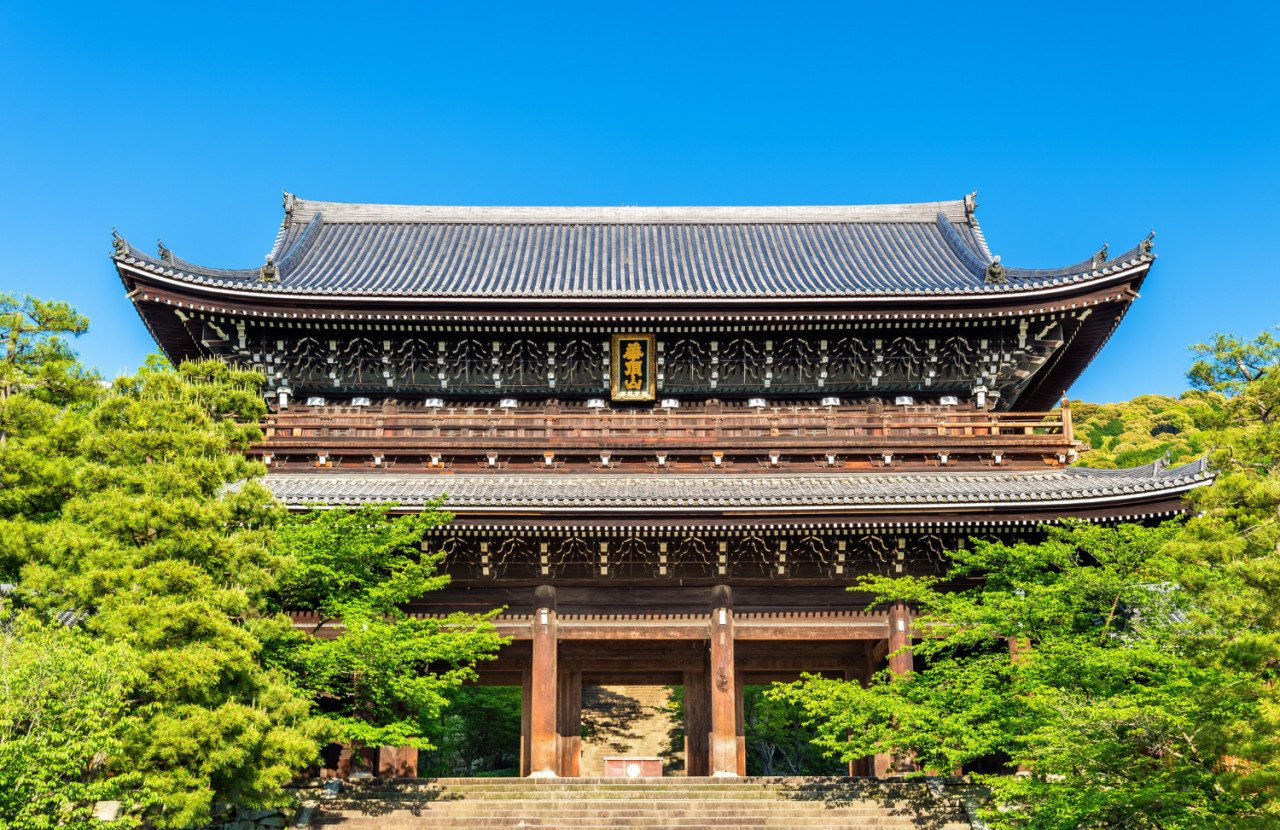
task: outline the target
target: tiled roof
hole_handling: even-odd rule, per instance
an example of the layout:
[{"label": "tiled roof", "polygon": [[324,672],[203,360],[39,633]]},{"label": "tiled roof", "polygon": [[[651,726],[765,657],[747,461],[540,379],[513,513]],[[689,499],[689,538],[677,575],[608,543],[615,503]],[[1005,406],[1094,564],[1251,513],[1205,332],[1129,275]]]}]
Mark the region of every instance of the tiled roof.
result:
[{"label": "tiled roof", "polygon": [[272,474],[264,480],[269,489],[286,505],[347,505],[394,502],[410,508],[447,493],[447,509],[601,509],[638,508],[651,512],[666,509],[749,510],[761,507],[809,508],[894,509],[922,506],[934,508],[1077,503],[1186,490],[1211,479],[1203,460],[1167,470],[1158,463],[1125,470],[1070,468],[1045,471],[911,474],[858,472],[842,474],[789,475],[741,475],[519,474],[503,473],[450,476],[389,474]]},{"label": "tiled roof", "polygon": [[264,282],[260,268],[237,270],[205,268],[162,251],[162,258],[147,256],[120,239],[115,257],[122,264],[191,284],[246,292],[309,296],[424,298],[717,299],[990,295],[1085,282],[1152,260],[1151,255],[1136,248],[1094,268],[1092,260],[1065,268],[1035,271],[1006,268],[1004,284],[986,283],[986,268],[992,260],[968,201],[869,206],[750,207],[448,207],[342,204],[288,198],[286,215],[270,257],[275,270],[272,280]]}]

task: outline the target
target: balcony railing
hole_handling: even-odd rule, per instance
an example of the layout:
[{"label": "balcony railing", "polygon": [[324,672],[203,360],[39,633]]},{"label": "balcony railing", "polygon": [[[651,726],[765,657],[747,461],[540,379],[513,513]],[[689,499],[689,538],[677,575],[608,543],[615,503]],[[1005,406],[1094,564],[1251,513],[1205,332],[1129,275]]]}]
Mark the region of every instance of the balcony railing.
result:
[{"label": "balcony railing", "polygon": [[833,451],[851,455],[891,452],[932,454],[997,453],[1056,456],[1075,453],[1070,411],[1002,413],[932,407],[903,407],[874,412],[863,409],[791,406],[756,409],[724,409],[710,405],[696,410],[593,410],[553,406],[508,409],[478,407],[429,409],[395,406],[373,407],[328,406],[300,407],[271,414],[263,425],[266,438],[260,449],[280,455],[323,449],[333,456],[476,454],[498,452],[573,455],[608,453],[674,454],[825,453]]}]

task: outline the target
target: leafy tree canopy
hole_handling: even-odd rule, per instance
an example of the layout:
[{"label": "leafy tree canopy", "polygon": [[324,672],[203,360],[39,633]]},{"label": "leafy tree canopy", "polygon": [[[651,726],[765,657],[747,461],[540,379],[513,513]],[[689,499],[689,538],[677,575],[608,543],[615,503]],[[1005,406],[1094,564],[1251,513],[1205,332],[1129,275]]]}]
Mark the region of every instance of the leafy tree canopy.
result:
[{"label": "leafy tree canopy", "polygon": [[156,363],[115,382],[110,392],[83,406],[69,406],[23,425],[0,452],[0,473],[11,485],[0,500],[0,545],[18,576],[17,601],[48,616],[73,609],[97,640],[131,650],[141,673],[131,691],[134,716],[106,763],[111,772],[136,774],[147,786],[126,799],[132,814],[165,826],[184,826],[205,816],[216,799],[256,805],[281,801],[281,786],[312,759],[331,728],[313,714],[311,701],[288,683],[283,672],[265,668],[259,658],[262,632],[287,627],[287,622],[264,614],[261,606],[286,558],[272,546],[272,533],[282,514],[263,487],[250,480],[262,470],[241,454],[260,436],[257,423],[264,413],[257,377],[213,362],[186,364],[174,370]]},{"label": "leafy tree canopy", "polygon": [[[492,658],[503,641],[490,622],[499,611],[478,615],[459,612],[440,618],[415,617],[404,610],[408,603],[447,584],[449,577],[437,571],[444,554],[420,551],[424,532],[450,519],[435,502],[419,513],[388,520],[389,505],[370,505],[348,510],[318,510],[290,517],[279,530],[281,548],[291,552],[291,563],[281,574],[277,597],[283,608],[314,612],[318,619],[310,636],[278,643],[274,659],[289,669],[299,686],[320,700],[329,718],[340,725],[344,738],[362,746],[412,746],[431,750],[431,724],[449,703],[449,692],[475,677],[475,661]],[[344,630],[341,637],[325,637],[324,625],[340,620]]]},{"label": "leafy tree canopy", "polygon": [[97,378],[83,368],[63,335],[78,336],[88,331],[88,318],[78,314],[68,303],[42,300],[29,296],[19,297],[10,293],[0,293],[0,338],[3,342],[3,352],[0,356],[0,400],[7,399],[15,389],[26,391],[35,399],[60,405],[89,396]]},{"label": "leafy tree canopy", "polygon": [[136,666],[137,655],[123,643],[108,643],[57,623],[45,624],[28,614],[9,616],[0,627],[0,775],[0,826],[28,830],[67,826],[88,821],[93,803],[126,795],[146,798],[146,786],[138,773],[109,769],[109,760],[122,754],[125,735],[137,726],[141,716],[132,710],[132,690],[145,679]]},{"label": "leafy tree canopy", "polygon": [[773,694],[804,708],[826,751],[848,759],[883,752],[928,771],[948,771],[1002,758],[1011,774],[978,776],[995,795],[985,819],[992,828],[1270,828],[1280,823],[1280,547],[1280,437],[1272,415],[1280,404],[1280,350],[1269,334],[1247,342],[1225,335],[1193,348],[1200,357],[1189,374],[1196,389],[1176,399],[1145,395],[1126,404],[1074,407],[1078,430],[1096,449],[1082,461],[1100,466],[1129,466],[1168,454],[1174,462],[1210,453],[1218,473],[1213,485],[1192,492],[1193,518],[1155,528],[1072,524],[1047,528],[1043,544],[1002,544],[978,541],[953,554],[951,571],[940,578],[865,578],[855,589],[871,591],[881,601],[910,600],[920,612],[915,669],[900,680],[883,671],[870,686],[816,678],[776,689]]}]

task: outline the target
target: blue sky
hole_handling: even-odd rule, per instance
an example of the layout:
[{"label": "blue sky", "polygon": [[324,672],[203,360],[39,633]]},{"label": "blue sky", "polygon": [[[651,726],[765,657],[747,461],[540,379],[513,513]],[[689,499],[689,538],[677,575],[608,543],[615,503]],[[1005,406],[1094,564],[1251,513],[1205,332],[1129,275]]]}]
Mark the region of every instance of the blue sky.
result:
[{"label": "blue sky", "polygon": [[260,265],[280,221],[282,188],[318,200],[438,204],[849,204],[950,199],[978,189],[979,217],[992,250],[1014,267],[1048,267],[1080,261],[1108,240],[1114,252],[1129,248],[1154,227],[1159,258],[1135,308],[1071,394],[1095,401],[1181,391],[1191,343],[1223,330],[1252,335],[1280,322],[1276,194],[1280,189],[1280,12],[1275,4],[1055,4],[471,3],[55,4],[0,2],[0,228],[8,254],[0,268],[0,289],[69,300],[93,320],[78,348],[108,376],[136,367],[153,347],[107,260],[111,227],[147,249],[158,236],[182,258],[220,267]]}]

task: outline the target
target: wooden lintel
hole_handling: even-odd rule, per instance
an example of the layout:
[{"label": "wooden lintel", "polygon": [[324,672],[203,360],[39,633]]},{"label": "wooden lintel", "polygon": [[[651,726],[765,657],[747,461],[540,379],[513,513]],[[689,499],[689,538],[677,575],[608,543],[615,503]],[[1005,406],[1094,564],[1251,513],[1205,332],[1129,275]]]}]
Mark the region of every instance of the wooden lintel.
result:
[{"label": "wooden lintel", "polygon": [[838,622],[828,623],[790,623],[752,624],[740,622],[735,630],[735,640],[767,640],[771,641],[810,640],[877,640],[887,637],[887,628],[884,622],[871,622],[849,623]]}]

